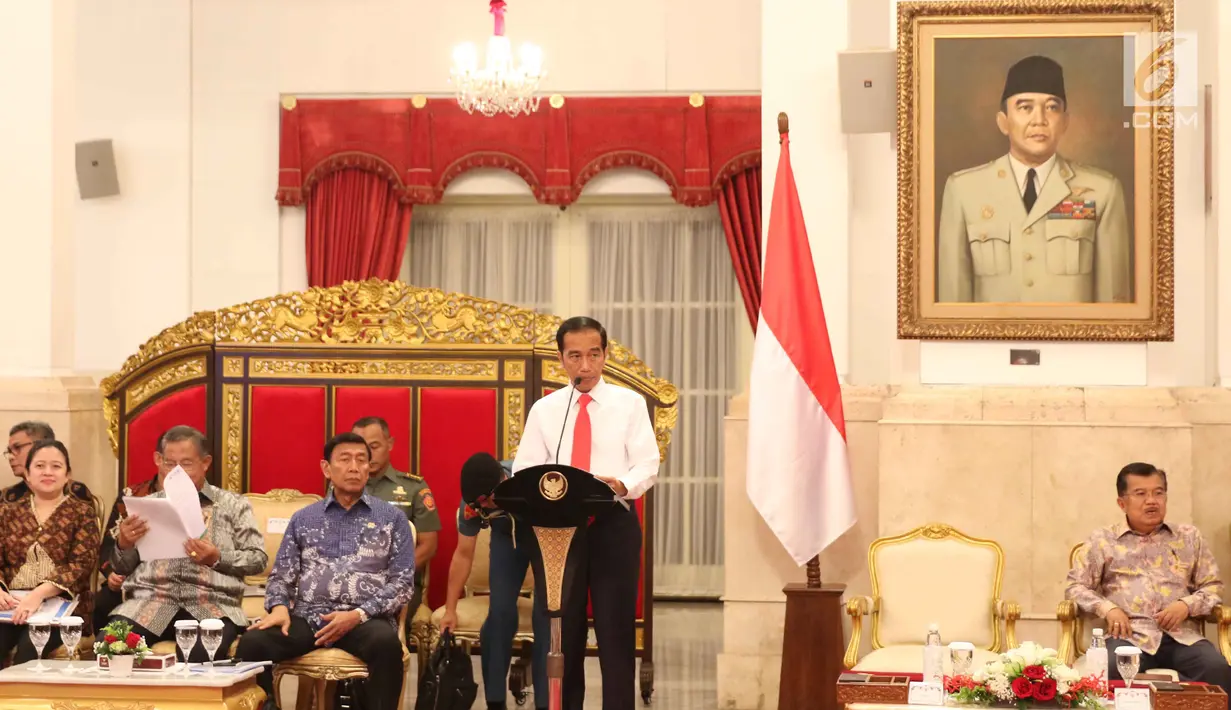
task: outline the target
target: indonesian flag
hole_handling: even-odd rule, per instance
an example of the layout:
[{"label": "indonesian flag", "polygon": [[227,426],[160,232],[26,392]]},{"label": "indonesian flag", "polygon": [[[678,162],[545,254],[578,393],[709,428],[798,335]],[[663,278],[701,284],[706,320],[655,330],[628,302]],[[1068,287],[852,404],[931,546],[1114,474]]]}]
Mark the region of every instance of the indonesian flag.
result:
[{"label": "indonesian flag", "polygon": [[789,135],[783,134],[765,247],[760,318],[756,332],[750,387],[747,489],[750,500],[797,564],[803,565],[855,524],[855,511],[845,437],[845,425],[841,393],[822,307],[821,298],[789,155]]}]

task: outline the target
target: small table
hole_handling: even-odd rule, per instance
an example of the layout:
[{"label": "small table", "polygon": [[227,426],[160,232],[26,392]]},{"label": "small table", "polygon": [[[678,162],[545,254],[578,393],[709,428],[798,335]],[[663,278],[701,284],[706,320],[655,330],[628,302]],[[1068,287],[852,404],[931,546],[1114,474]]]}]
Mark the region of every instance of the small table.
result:
[{"label": "small table", "polygon": [[[36,662],[28,662],[0,671],[0,708],[7,710],[227,710],[233,708],[260,708],[266,696],[255,680],[262,668],[254,668],[238,673],[194,673],[184,676],[176,669],[165,672],[135,672],[127,678],[115,677],[104,671],[62,673],[68,662],[43,660],[43,664],[51,669],[40,674],[29,670]],[[77,669],[89,668],[89,663],[78,661],[72,664]]]}]

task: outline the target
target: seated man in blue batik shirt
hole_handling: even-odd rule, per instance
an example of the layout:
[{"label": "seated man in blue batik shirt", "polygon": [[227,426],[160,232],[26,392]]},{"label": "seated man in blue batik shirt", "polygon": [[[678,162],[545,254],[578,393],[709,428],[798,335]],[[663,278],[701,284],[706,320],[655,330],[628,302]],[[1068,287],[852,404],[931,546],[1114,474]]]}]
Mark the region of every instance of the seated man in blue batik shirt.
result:
[{"label": "seated man in blue batik shirt", "polygon": [[[402,646],[396,631],[397,616],[413,594],[415,545],[404,512],[379,498],[366,494],[370,453],[364,438],[348,431],[335,436],[326,444],[321,468],[332,485],[332,492],[323,500],[296,512],[289,521],[268,582],[264,606],[270,614],[243,635],[236,655],[246,661],[285,661],[321,647],[335,647],[363,659],[369,670],[367,685],[368,710],[396,710],[403,683]],[[271,669],[267,668],[257,680],[272,699]]]}]

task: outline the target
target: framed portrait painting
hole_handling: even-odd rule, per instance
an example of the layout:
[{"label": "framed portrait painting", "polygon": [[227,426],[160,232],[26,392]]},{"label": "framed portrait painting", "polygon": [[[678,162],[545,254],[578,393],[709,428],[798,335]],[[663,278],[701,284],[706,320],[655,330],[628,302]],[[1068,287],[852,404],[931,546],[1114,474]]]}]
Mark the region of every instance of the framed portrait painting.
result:
[{"label": "framed portrait painting", "polygon": [[1176,107],[1195,100],[1195,76],[1184,76],[1182,37],[1174,36],[1171,0],[942,0],[898,3],[898,335],[904,339],[1171,341],[1173,334],[1173,131]]}]

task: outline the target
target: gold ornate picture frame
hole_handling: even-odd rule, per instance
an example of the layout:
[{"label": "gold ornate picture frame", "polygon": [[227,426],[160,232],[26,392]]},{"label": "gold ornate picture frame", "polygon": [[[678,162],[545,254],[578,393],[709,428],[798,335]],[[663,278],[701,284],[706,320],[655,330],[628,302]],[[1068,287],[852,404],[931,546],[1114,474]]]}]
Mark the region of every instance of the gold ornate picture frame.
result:
[{"label": "gold ornate picture frame", "polygon": [[1177,61],[1172,0],[943,0],[898,3],[898,338],[907,339],[1141,341],[1174,339],[1174,132],[1179,110],[1195,117],[1197,108],[1176,87],[1196,86],[1195,70]]}]

